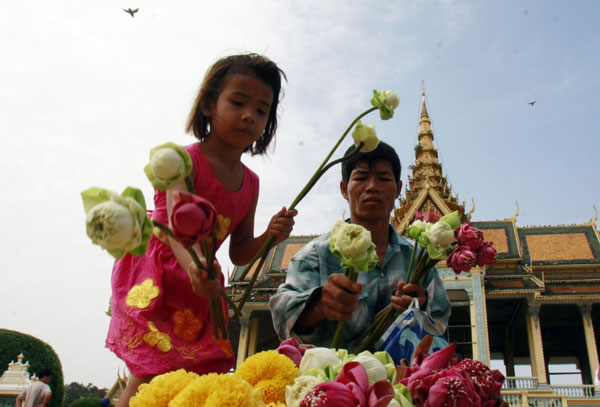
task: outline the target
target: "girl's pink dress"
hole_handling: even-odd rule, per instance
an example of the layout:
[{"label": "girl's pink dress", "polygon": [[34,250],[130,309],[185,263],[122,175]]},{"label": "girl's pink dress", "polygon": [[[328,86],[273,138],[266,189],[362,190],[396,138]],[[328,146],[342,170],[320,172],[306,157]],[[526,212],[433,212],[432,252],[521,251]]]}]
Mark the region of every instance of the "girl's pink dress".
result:
[{"label": "girl's pink dress", "polygon": [[[214,338],[207,299],[194,295],[187,274],[179,265],[171,249],[154,235],[144,256],[136,257],[129,254],[115,262],[112,275],[111,319],[106,346],[125,362],[130,372],[137,377],[160,374],[181,368],[201,374],[212,372],[228,372],[234,361],[231,345],[228,341],[217,342]],[[192,158],[195,170],[194,185],[196,193],[212,202],[217,211],[220,225],[219,246],[244,218],[251,207],[259,189],[258,176],[244,165],[244,180],[240,189],[234,193],[225,189],[216,178],[197,143],[186,147]],[[162,191],[155,191],[153,219],[167,224],[166,193]]]}]

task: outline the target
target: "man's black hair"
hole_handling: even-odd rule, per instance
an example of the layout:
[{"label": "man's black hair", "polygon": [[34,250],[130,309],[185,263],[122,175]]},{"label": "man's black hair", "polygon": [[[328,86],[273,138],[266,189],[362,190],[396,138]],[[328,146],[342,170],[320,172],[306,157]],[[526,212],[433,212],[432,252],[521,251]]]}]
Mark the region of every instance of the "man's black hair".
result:
[{"label": "man's black hair", "polygon": [[41,379],[45,376],[52,376],[53,374],[51,370],[47,368],[43,368],[39,370],[38,370],[36,374],[39,379]]},{"label": "man's black hair", "polygon": [[[341,165],[342,169],[342,180],[348,185],[349,178],[357,163],[361,161],[366,161],[369,167],[377,160],[384,160],[389,162],[392,167],[396,183],[400,182],[401,168],[401,164],[395,149],[386,143],[380,141],[380,142],[376,149],[367,153],[360,152],[355,156],[349,160],[343,161]],[[344,155],[346,156],[355,150],[355,146],[353,145],[348,148]]]}]

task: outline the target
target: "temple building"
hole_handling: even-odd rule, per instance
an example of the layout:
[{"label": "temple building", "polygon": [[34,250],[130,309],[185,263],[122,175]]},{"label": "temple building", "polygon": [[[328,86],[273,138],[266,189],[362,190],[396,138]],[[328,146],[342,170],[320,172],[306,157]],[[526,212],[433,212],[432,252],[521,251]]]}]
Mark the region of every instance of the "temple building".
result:
[{"label": "temple building", "polygon": [[35,376],[31,377],[28,370],[30,366],[28,362],[23,363],[24,357],[23,353],[17,356],[17,362],[13,361],[8,364],[8,368],[4,371],[0,377],[0,407],[14,407],[16,404],[16,399],[20,393],[28,387],[34,381],[38,379]]},{"label": "temple building", "polygon": [[[600,330],[600,240],[597,226],[598,212],[594,205],[594,215],[589,222],[580,225],[534,226],[517,226],[519,206],[513,215],[502,220],[473,220],[474,205],[469,212],[449,185],[438,157],[423,88],[421,113],[414,165],[410,166],[405,198],[400,198],[390,221],[401,235],[415,219],[415,211],[425,212],[432,210],[441,215],[457,210],[463,222],[468,221],[483,231],[485,240],[492,241],[498,252],[497,264],[457,275],[443,262],[438,263],[437,268],[444,281],[452,306],[452,311],[446,335],[450,342],[455,342],[460,356],[476,359],[502,371],[507,377],[503,387],[503,398],[513,406],[600,406],[600,390],[594,386],[594,375],[599,366]],[[245,267],[236,267],[229,277],[229,293],[238,301],[253,274],[258,272],[256,283],[242,311],[242,318],[230,319],[230,333],[238,364],[250,355],[263,350],[277,348],[279,341],[273,327],[267,300],[284,281],[289,260],[300,248],[316,236],[293,236],[272,249],[260,270],[252,270],[243,278]]]}]

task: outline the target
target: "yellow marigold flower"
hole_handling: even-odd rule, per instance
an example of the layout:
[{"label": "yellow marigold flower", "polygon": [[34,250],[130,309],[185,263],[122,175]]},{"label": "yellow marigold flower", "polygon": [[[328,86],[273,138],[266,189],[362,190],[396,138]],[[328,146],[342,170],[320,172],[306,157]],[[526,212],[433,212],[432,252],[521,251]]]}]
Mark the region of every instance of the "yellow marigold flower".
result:
[{"label": "yellow marigold flower", "polygon": [[224,239],[227,235],[229,227],[231,223],[231,219],[228,217],[223,217],[225,216],[219,214],[217,217],[218,222],[218,226],[217,239],[220,240]]},{"label": "yellow marigold flower", "polygon": [[146,279],[142,284],[132,287],[129,292],[126,299],[126,305],[136,307],[141,309],[146,308],[150,305],[151,301],[158,296],[160,291],[158,287],[154,285],[154,281],[151,279]]},{"label": "yellow marigold flower", "polygon": [[190,309],[187,308],[182,311],[176,311],[173,316],[174,325],[173,330],[174,335],[185,340],[184,341],[191,344],[196,341],[198,333],[199,333],[202,327],[202,321],[196,318]]},{"label": "yellow marigold flower", "polygon": [[275,349],[258,353],[247,358],[237,369],[234,374],[241,377],[257,388],[261,388],[263,402],[268,403],[272,403],[284,402],[285,398],[285,385],[292,385],[298,374],[298,369],[293,361],[289,358],[279,353]]},{"label": "yellow marigold flower", "polygon": [[237,376],[229,374],[221,374],[211,373],[199,377],[190,383],[169,403],[169,407],[260,407],[264,406],[260,398],[260,390],[253,388],[248,382]]},{"label": "yellow marigold flower", "polygon": [[140,385],[135,396],[130,399],[129,404],[130,407],[167,407],[168,403],[184,388],[198,376],[195,372],[187,372],[183,369],[178,370],[160,375],[153,378],[149,383]]},{"label": "yellow marigold flower", "polygon": [[158,330],[153,322],[148,322],[148,327],[151,331],[144,334],[143,339],[146,343],[152,347],[155,346],[162,352],[169,352],[172,348],[171,341],[169,335]]}]

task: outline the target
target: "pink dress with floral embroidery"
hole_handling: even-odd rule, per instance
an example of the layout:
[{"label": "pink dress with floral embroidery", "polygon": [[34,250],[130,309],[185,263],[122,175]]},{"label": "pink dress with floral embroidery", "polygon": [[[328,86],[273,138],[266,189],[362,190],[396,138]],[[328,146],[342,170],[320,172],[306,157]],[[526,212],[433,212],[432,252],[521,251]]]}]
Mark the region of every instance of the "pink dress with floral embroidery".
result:
[{"label": "pink dress with floral embroidery", "polygon": [[[129,254],[115,262],[112,275],[111,321],[106,342],[106,346],[125,362],[130,372],[137,377],[160,374],[181,368],[201,374],[212,372],[228,372],[234,361],[230,342],[217,343],[214,338],[207,300],[194,294],[187,274],[179,265],[171,249],[153,235],[145,256],[136,257]],[[258,192],[259,182],[257,175],[244,166],[244,179],[241,188],[236,193],[225,189],[216,178],[197,143],[186,147],[192,158],[195,170],[194,187],[197,194],[211,201],[217,210],[220,226],[219,245],[237,226],[244,219],[251,207]],[[155,191],[153,219],[167,224],[166,193],[162,191]]]}]

